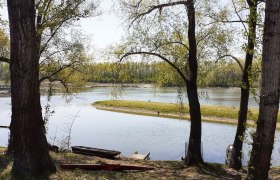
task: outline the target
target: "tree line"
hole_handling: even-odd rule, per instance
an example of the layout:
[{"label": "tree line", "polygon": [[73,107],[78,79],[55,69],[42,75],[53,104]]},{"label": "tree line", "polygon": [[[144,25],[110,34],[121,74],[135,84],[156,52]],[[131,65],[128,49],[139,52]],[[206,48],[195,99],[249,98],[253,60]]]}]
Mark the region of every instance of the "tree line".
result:
[{"label": "tree line", "polygon": [[[140,62],[126,61],[121,63],[108,62],[106,63],[88,63],[79,66],[77,71],[74,72],[69,78],[67,82],[70,83],[74,86],[81,86],[81,80],[84,83],[90,82],[95,83],[150,83],[163,87],[173,87],[180,86],[181,84],[180,78],[173,68],[163,62],[148,62],[144,61]],[[236,62],[225,62],[203,61],[199,63],[198,74],[198,87],[240,87],[242,78],[242,70]],[[8,83],[10,82],[9,67],[7,63],[0,63],[0,81]],[[260,78],[260,62],[257,62],[252,65],[253,71],[252,78],[254,82],[254,86],[258,86]],[[66,76],[71,68],[66,68],[62,71],[54,75],[55,79],[64,79],[63,76]],[[48,64],[47,71],[54,71],[51,69],[58,69],[53,63],[52,68]],[[40,76],[44,77],[45,72],[41,70],[40,72]]]},{"label": "tree line", "polygon": [[[126,61],[119,64],[113,63],[99,63],[87,65],[87,66],[84,72],[88,72],[87,75],[87,81],[91,82],[108,83],[153,83],[163,87],[173,87],[178,86],[182,83],[179,76],[174,69],[164,62],[138,62]],[[242,78],[242,71],[239,66],[236,62],[221,62],[207,61],[203,61],[199,63],[198,74],[198,87],[240,87]],[[255,72],[253,77],[255,84],[253,85],[257,86],[260,75],[259,70],[259,64],[255,63],[253,67]],[[91,72],[96,72],[93,74],[89,73]]]}]

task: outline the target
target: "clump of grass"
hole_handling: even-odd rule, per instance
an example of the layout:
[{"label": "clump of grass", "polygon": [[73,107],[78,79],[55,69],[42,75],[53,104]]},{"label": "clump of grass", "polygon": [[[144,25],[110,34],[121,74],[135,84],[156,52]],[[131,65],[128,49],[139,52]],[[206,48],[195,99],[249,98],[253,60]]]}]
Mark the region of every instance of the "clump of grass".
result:
[{"label": "clump of grass", "polygon": [[[98,101],[93,104],[93,105],[97,105],[115,107],[120,107],[137,109],[148,110],[157,111],[165,113],[179,112],[179,110],[180,106],[178,104],[166,103],[150,102],[140,101],[136,101],[118,100],[109,100],[105,101]],[[189,112],[189,108],[186,106],[183,107],[183,112]]]},{"label": "clump of grass", "polygon": [[[106,106],[120,108],[127,108],[152,111],[163,113],[180,113],[180,105],[172,103],[153,102],[141,101],[119,100],[107,100],[105,101],[98,101],[93,103],[93,106],[97,105],[98,106]],[[239,107],[214,106],[208,105],[201,105],[201,113],[203,116],[214,117],[220,117],[224,118],[237,119],[238,115]],[[258,110],[256,109],[250,109],[248,113],[248,119],[251,120],[257,120],[258,114]],[[181,113],[189,113],[189,107],[186,103],[182,109]],[[279,114],[278,117],[280,117]]]}]

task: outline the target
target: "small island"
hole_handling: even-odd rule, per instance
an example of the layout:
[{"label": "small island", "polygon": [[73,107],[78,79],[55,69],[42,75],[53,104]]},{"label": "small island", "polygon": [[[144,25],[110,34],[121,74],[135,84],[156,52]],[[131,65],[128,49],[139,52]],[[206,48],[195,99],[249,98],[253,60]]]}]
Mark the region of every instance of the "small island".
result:
[{"label": "small island", "polygon": [[[105,101],[97,101],[92,104],[96,109],[118,112],[133,114],[139,115],[154,116],[184,120],[190,120],[189,112],[189,108],[187,104],[183,106],[173,103],[156,102],[146,101],[117,100],[107,100]],[[202,121],[209,122],[229,124],[237,124],[238,112],[239,108],[237,107],[218,106],[210,105],[201,105]],[[248,112],[248,117],[247,126],[255,126],[258,115],[258,109],[252,107]],[[277,124],[277,129],[280,129],[280,123]],[[278,117],[279,120],[279,114]]]}]

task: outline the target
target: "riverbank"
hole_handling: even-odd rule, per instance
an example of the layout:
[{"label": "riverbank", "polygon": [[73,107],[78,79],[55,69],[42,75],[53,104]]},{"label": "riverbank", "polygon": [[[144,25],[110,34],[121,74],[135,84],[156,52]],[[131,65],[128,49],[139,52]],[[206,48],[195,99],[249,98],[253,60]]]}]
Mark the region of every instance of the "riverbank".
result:
[{"label": "riverbank", "polygon": [[[171,118],[186,120],[190,120],[188,105],[184,105],[182,109],[178,104],[168,103],[154,102],[138,101],[116,100],[108,100],[106,101],[97,101],[92,104],[96,109],[118,112],[133,114]],[[208,105],[201,105],[202,121],[219,123],[232,124],[237,124],[238,113],[239,109],[238,107],[212,106]],[[256,121],[258,117],[258,109],[249,109],[247,125],[252,126],[256,125]],[[280,123],[277,123],[277,129],[280,129]],[[278,117],[279,120],[279,114]]]},{"label": "riverbank", "polygon": [[[145,88],[149,88],[157,86],[155,84],[139,83],[102,83],[86,82],[84,86],[82,87],[74,87],[77,88],[88,88],[105,87],[130,87]],[[61,82],[57,81],[53,82],[52,83],[53,88],[58,89],[64,88],[63,84]],[[50,83],[47,79],[40,84],[41,89],[48,89]],[[71,89],[72,85],[72,84],[68,84],[68,85]]]},{"label": "riverbank", "polygon": [[96,83],[88,82],[88,84],[87,82],[85,86],[86,88],[103,87],[130,87],[145,88],[149,88],[156,87],[156,85],[155,84],[139,83]]},{"label": "riverbank", "polygon": [[12,94],[8,91],[0,91],[0,97],[10,97],[11,95]]},{"label": "riverbank", "polygon": [[[116,159],[111,160],[99,157],[79,155],[71,153],[55,153],[51,152],[51,156],[54,161],[57,168],[57,172],[51,175],[48,179],[65,179],[69,180],[84,179],[244,179],[246,176],[246,169],[239,171],[235,171],[226,167],[225,165],[220,164],[208,163],[195,167],[188,167],[184,165],[183,161],[155,161],[139,160],[135,160],[122,156]],[[70,171],[62,170],[59,166],[60,163],[73,163],[96,164],[108,163],[112,164],[131,165],[136,165],[150,167],[154,168],[153,170],[145,171],[114,172],[112,171],[88,171],[76,170]],[[0,179],[10,179],[10,173],[12,165],[12,159],[4,155],[5,148],[0,148]],[[272,167],[270,174],[270,179],[276,179],[280,178],[280,167]]]}]

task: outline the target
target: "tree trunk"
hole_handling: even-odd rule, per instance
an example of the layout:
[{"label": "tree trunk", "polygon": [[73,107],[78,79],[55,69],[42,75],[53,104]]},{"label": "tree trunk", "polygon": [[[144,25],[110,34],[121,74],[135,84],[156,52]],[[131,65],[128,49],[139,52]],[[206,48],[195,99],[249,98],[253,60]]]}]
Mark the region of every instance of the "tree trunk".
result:
[{"label": "tree trunk", "polygon": [[248,172],[247,179],[258,179],[265,180],[268,178],[268,174],[270,167],[270,163],[274,140],[277,117],[279,105],[279,101],[280,69],[280,48],[279,44],[280,40],[280,0],[267,0],[266,3],[265,16],[264,33],[262,63],[262,80],[260,101],[259,114],[256,133],[253,138],[253,148],[251,154],[250,160],[248,166]]},{"label": "tree trunk", "polygon": [[13,157],[14,151],[13,138],[11,132],[11,127],[8,129],[10,129],[9,140],[8,141],[8,145],[6,153],[6,155],[11,157],[12,155]]},{"label": "tree trunk", "polygon": [[39,63],[36,50],[35,14],[34,0],[8,0],[8,8],[10,28],[11,46],[11,62],[10,66],[11,78],[12,115],[10,130],[13,138],[14,160],[12,171],[13,175],[18,175],[22,177],[42,175],[48,173],[55,172],[56,169],[52,161],[48,152],[46,139],[44,131],[44,126],[41,109],[39,86]]},{"label": "tree trunk", "polygon": [[197,71],[198,67],[197,58],[196,40],[195,29],[195,17],[194,0],[187,0],[187,10],[189,26],[188,30],[189,52],[188,62],[189,74],[189,80],[190,81],[186,82],[190,113],[191,121],[191,127],[189,140],[188,151],[187,156],[185,160],[186,165],[194,165],[203,162],[201,151],[201,116],[200,105],[198,97],[197,88]]},{"label": "tree trunk", "polygon": [[187,85],[187,92],[188,96],[190,113],[191,121],[190,135],[189,139],[188,150],[187,156],[185,160],[186,165],[190,165],[189,166],[198,164],[203,162],[202,156],[201,153],[201,116],[199,100],[198,101],[197,86]]},{"label": "tree trunk", "polygon": [[247,0],[247,2],[249,6],[250,13],[249,14],[249,27],[247,47],[246,51],[245,64],[243,71],[241,90],[240,109],[239,108],[238,120],[238,124],[234,142],[232,151],[231,151],[229,159],[229,167],[234,169],[239,170],[242,168],[242,155],[243,139],[246,128],[247,117],[248,109],[248,103],[249,99],[250,87],[249,77],[251,73],[251,70],[254,52],[255,42],[256,36],[257,4],[257,0]]}]

